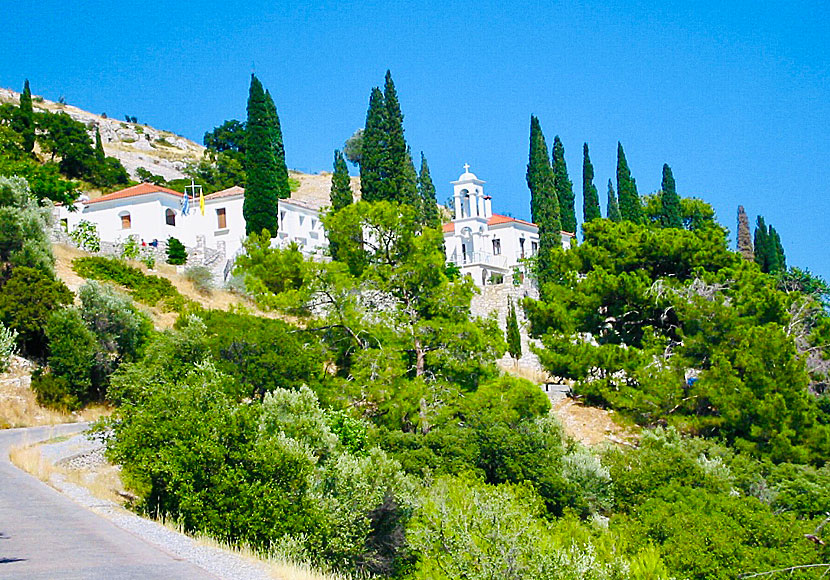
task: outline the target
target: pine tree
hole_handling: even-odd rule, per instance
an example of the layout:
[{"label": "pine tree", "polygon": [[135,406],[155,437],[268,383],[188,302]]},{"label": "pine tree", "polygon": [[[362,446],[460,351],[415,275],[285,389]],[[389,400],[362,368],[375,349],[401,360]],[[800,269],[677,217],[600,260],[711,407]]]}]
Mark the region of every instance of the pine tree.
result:
[{"label": "pine tree", "polygon": [[769,272],[769,258],[770,254],[769,249],[769,237],[768,230],[763,217],[759,215],[756,220],[756,226],[754,234],[754,260],[760,267],[763,272]]},{"label": "pine tree", "polygon": [[436,190],[430,175],[428,164],[422,151],[420,169],[418,180],[418,187],[421,205],[421,219],[422,225],[426,228],[438,228],[441,224],[441,220],[437,202]]},{"label": "pine tree", "polygon": [[682,228],[683,226],[680,199],[676,191],[676,184],[670,167],[665,163],[663,167],[661,202],[662,200],[662,209],[660,219],[661,223],[664,228]]},{"label": "pine tree", "polygon": [[643,215],[642,206],[637,192],[636,183],[630,172],[621,143],[618,142],[617,177],[617,189],[619,200],[619,208],[622,219],[639,224],[643,223]]},{"label": "pine tree", "polygon": [[553,161],[554,181],[560,212],[561,230],[568,232],[575,233],[577,225],[575,210],[575,199],[573,191],[573,186],[568,174],[566,162],[564,156],[564,147],[558,135],[554,138],[553,155]]},{"label": "pine tree", "polygon": [[34,148],[35,140],[35,129],[34,114],[30,86],[27,78],[24,83],[24,89],[20,96],[18,116],[19,114],[19,131],[23,140],[23,148],[26,153],[32,153]]},{"label": "pine tree", "polygon": [[331,206],[336,212],[352,203],[353,203],[353,195],[350,184],[350,178],[347,165],[344,157],[340,150],[335,150],[334,155],[334,170],[332,176],[331,195]]},{"label": "pine tree", "polygon": [[169,237],[167,241],[167,246],[166,250],[167,258],[167,263],[173,265],[184,265],[187,261],[188,256],[186,248],[181,241],[174,237]]},{"label": "pine tree", "polygon": [[521,357],[522,353],[521,336],[515,307],[511,298],[508,298],[508,310],[506,322],[506,338],[508,347],[508,351],[513,358],[517,360]]},{"label": "pine tree", "polygon": [[281,200],[290,198],[290,189],[288,172],[286,163],[282,132],[280,122],[274,102],[268,90],[265,91],[265,99],[271,133],[271,144],[276,165],[276,175],[278,191],[278,196]]},{"label": "pine tree", "polygon": [[246,221],[246,234],[259,233],[266,228],[272,236],[276,235],[278,228],[278,202],[281,191],[278,176],[277,162],[274,155],[273,132],[273,119],[269,112],[266,96],[260,81],[252,73],[247,106],[247,126],[245,167],[247,178],[243,208],[243,215]]},{"label": "pine tree", "polygon": [[588,143],[584,143],[583,150],[583,223],[587,223],[594,219],[602,218],[598,196],[598,192],[593,182],[594,178],[594,170],[589,155]]},{"label": "pine tree", "polygon": [[754,255],[752,239],[747,215],[743,206],[741,204],[738,209],[737,248],[743,258],[749,261],[754,260]]},{"label": "pine tree", "polygon": [[539,120],[532,114],[530,130],[530,145],[529,160],[526,177],[531,196],[531,220],[541,228],[543,224],[549,229],[555,229],[558,234],[561,229],[560,225],[558,199],[555,191],[554,174],[548,156],[548,151]]},{"label": "pine tree", "polygon": [[614,222],[621,222],[622,220],[618,203],[617,196],[614,190],[613,184],[610,178],[608,182],[607,205],[606,214],[607,218]]},{"label": "pine tree", "polygon": [[361,197],[364,201],[371,202],[384,200],[382,184],[387,177],[387,171],[384,165],[387,137],[387,114],[383,94],[376,86],[371,93],[363,138],[360,167],[361,189]]},{"label": "pine tree", "polygon": [[103,162],[106,156],[104,151],[99,129],[96,125],[95,146],[95,154],[96,158],[99,162]]}]

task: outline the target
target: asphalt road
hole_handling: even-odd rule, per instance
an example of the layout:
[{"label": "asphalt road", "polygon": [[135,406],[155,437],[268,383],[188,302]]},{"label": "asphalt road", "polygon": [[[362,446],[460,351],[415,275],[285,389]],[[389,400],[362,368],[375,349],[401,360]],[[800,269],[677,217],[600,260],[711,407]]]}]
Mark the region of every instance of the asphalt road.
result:
[{"label": "asphalt road", "polygon": [[79,424],[24,429],[0,430],[0,579],[54,580],[211,579],[216,578],[203,569],[150,544],[79,505],[42,482],[13,466],[8,457],[9,448],[22,443],[32,443],[60,435],[81,432],[86,426]]}]

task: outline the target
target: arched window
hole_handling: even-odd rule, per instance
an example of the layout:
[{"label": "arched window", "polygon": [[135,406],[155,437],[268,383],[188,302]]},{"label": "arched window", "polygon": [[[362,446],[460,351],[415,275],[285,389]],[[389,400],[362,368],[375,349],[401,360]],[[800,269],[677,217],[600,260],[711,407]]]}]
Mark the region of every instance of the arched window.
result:
[{"label": "arched window", "polygon": [[121,212],[119,215],[121,222],[121,229],[131,229],[131,218],[129,212]]},{"label": "arched window", "polygon": [[175,212],[171,209],[167,209],[165,213],[166,223],[169,226],[175,226],[176,224],[176,216]]}]

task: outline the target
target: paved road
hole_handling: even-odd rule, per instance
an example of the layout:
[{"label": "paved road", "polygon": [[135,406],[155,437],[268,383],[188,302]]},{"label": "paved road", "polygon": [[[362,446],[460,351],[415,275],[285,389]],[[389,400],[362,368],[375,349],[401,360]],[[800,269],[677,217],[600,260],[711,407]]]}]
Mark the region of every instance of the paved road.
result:
[{"label": "paved road", "polygon": [[25,442],[31,443],[63,434],[76,433],[84,429],[84,425],[65,425],[56,427],[39,427],[26,429],[0,430],[0,579],[56,580],[209,579],[216,578],[204,570],[150,544],[75,503],[50,487],[12,465],[8,457],[9,447]]}]

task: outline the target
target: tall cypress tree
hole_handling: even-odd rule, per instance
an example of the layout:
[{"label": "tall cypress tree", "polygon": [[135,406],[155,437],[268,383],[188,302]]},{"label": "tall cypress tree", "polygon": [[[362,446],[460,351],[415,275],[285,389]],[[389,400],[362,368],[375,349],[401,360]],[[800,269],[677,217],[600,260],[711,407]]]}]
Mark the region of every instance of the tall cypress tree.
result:
[{"label": "tall cypress tree", "polygon": [[536,273],[539,284],[542,289],[553,273],[552,266],[553,251],[561,247],[561,225],[558,198],[556,192],[554,175],[540,123],[535,116],[531,116],[529,161],[527,171],[527,181],[531,194],[531,208],[533,221],[537,224],[539,232],[539,247],[536,259]]},{"label": "tall cypress tree", "polygon": [[661,223],[664,228],[682,228],[682,217],[680,199],[676,191],[676,186],[671,169],[666,163],[663,167],[662,184],[662,193],[661,197],[662,205],[662,209],[660,219]]},{"label": "tall cypress tree", "polygon": [[741,204],[738,209],[737,248],[743,258],[749,261],[754,260],[754,255],[752,239],[747,215],[743,206]]},{"label": "tall cypress tree", "polygon": [[531,196],[531,220],[542,228],[543,224],[549,229],[557,231],[557,236],[561,229],[558,200],[555,189],[554,175],[548,155],[548,151],[539,120],[532,114],[530,129],[530,144],[529,159],[526,177]]},{"label": "tall cypress tree", "polygon": [[350,184],[350,178],[347,165],[344,157],[340,150],[335,150],[334,155],[334,161],[331,190],[331,205],[334,210],[337,211],[353,203],[353,195]]},{"label": "tall cypress tree", "polygon": [[274,102],[268,90],[265,91],[265,99],[271,133],[271,144],[276,165],[276,175],[279,199],[286,199],[290,198],[290,189],[288,173],[285,157],[285,153],[280,121],[277,112]]},{"label": "tall cypress tree", "polygon": [[588,144],[584,142],[583,151],[583,223],[587,223],[594,219],[602,218],[601,213],[598,192],[593,182],[594,178],[594,169],[589,156],[589,151]]},{"label": "tall cypress tree", "polygon": [[386,71],[384,94],[384,101],[386,108],[387,142],[386,155],[386,164],[390,179],[385,185],[385,199],[410,205],[417,208],[420,204],[417,189],[417,174],[414,169],[414,164],[404,136],[403,117],[396,89],[390,71]]},{"label": "tall cypress tree", "polygon": [[770,254],[769,233],[763,217],[759,215],[756,220],[756,226],[754,234],[754,260],[760,267],[763,272],[769,272],[770,262],[769,258]]},{"label": "tall cypress tree", "polygon": [[566,163],[564,156],[564,147],[558,135],[554,138],[553,155],[553,168],[555,179],[555,186],[560,212],[561,229],[568,232],[575,233],[577,224],[575,212],[575,201],[572,182],[569,178]]},{"label": "tall cypress tree", "polygon": [[24,83],[24,88],[19,101],[19,132],[21,133],[23,141],[23,148],[26,153],[32,153],[34,148],[35,140],[35,129],[34,114],[30,86],[27,78]]},{"label": "tall cypress tree", "polygon": [[96,158],[99,162],[103,162],[105,159],[105,151],[104,151],[99,129],[96,125],[95,144],[95,154]]},{"label": "tall cypress tree", "polygon": [[371,93],[363,137],[360,168],[361,188],[361,198],[368,202],[375,202],[385,199],[382,189],[382,183],[388,177],[385,165],[385,155],[387,139],[387,111],[383,94],[378,87],[374,87]]},{"label": "tall cypress tree", "polygon": [[782,243],[779,235],[775,229],[770,224],[768,231],[768,254],[769,272],[772,273],[786,270],[786,259]]},{"label": "tall cypress tree", "polygon": [[613,185],[611,178],[608,182],[607,199],[607,205],[606,214],[607,218],[614,222],[622,222],[622,217],[620,211],[616,194]]},{"label": "tall cypress tree", "polygon": [[515,307],[511,298],[508,298],[508,310],[506,322],[506,336],[508,351],[513,359],[517,360],[521,357],[522,353],[521,336]]},{"label": "tall cypress tree", "polygon": [[420,170],[418,180],[418,186],[421,205],[421,219],[422,225],[426,228],[438,228],[441,224],[441,220],[437,202],[436,190],[432,180],[426,158],[421,151],[421,157]]},{"label": "tall cypress tree", "polygon": [[278,232],[278,203],[280,192],[277,164],[274,153],[273,136],[273,119],[269,112],[266,96],[260,81],[252,73],[247,106],[247,126],[245,167],[247,178],[243,207],[243,215],[246,221],[246,234],[259,233],[266,228],[272,236]]},{"label": "tall cypress tree", "polygon": [[630,172],[622,145],[618,141],[617,172],[617,191],[619,199],[619,207],[622,219],[630,221],[640,225],[643,221],[643,213],[641,203],[637,192],[636,183]]}]

